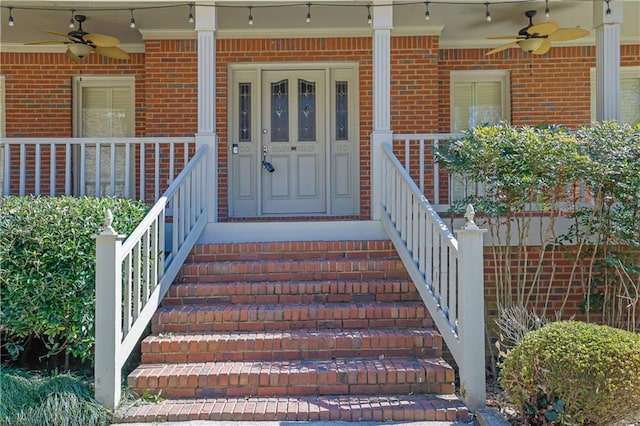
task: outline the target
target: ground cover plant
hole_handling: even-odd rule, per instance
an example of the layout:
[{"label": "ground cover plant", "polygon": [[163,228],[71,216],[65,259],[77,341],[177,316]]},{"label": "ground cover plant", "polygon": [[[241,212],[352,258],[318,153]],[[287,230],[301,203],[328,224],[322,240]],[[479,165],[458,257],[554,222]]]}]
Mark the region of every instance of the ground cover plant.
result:
[{"label": "ground cover plant", "polygon": [[15,426],[95,426],[109,424],[110,416],[107,410],[96,402],[91,396],[92,392],[88,382],[80,376],[68,373],[62,374],[41,375],[37,373],[20,370],[3,368],[0,372],[0,425]]},{"label": "ground cover plant", "polygon": [[40,363],[48,359],[57,359],[60,354],[67,370],[70,358],[80,362],[91,361],[93,357],[94,333],[95,276],[95,236],[103,223],[106,209],[111,209],[114,217],[113,227],[120,233],[128,235],[144,217],[147,207],[140,202],[111,198],[65,197],[0,197],[0,291],[2,352],[18,364],[41,367]]}]

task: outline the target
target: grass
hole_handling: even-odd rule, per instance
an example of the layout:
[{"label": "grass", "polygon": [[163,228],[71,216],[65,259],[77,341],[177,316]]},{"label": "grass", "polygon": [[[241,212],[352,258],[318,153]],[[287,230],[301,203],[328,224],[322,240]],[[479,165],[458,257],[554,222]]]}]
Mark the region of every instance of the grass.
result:
[{"label": "grass", "polygon": [[2,368],[0,372],[0,425],[23,426],[93,426],[110,424],[110,413],[93,399],[90,386],[85,378],[69,373],[62,373],[46,375],[16,369]]}]

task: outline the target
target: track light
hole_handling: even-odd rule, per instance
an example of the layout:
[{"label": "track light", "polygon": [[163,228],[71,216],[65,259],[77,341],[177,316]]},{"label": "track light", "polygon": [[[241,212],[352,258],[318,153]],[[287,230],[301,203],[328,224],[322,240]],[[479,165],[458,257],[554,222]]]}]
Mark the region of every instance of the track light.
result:
[{"label": "track light", "polygon": [[248,20],[249,25],[253,25],[254,22],[252,14],[252,6],[250,6],[248,7],[249,11],[249,15]]},{"label": "track light", "polygon": [[73,9],[69,12],[71,12],[71,16],[69,22],[69,28],[71,29],[75,28],[75,23],[74,19],[75,9]]},{"label": "track light", "polygon": [[371,6],[369,5],[367,5],[367,23],[370,24],[372,23],[371,8]]},{"label": "track light", "polygon": [[188,22],[190,23],[194,23],[193,6],[194,5],[193,3],[189,3],[189,7]]},{"label": "track light", "polygon": [[308,9],[306,17],[306,21],[308,24],[311,20],[311,3],[308,3],[307,5]]},{"label": "track light", "polygon": [[134,16],[134,9],[132,8],[130,9],[131,15],[130,23],[129,25],[131,29],[135,29],[136,28],[136,24]]},{"label": "track light", "polygon": [[430,20],[429,3],[430,2],[425,2],[426,9],[424,17],[425,20]]},{"label": "track light", "polygon": [[8,7],[9,11],[8,25],[11,27],[13,27],[15,23],[14,24],[14,19],[12,15],[12,13],[13,7]]},{"label": "track light", "polygon": [[550,17],[549,0],[545,0],[545,17],[549,18]]},{"label": "track light", "polygon": [[487,1],[485,4],[486,7],[485,18],[487,22],[491,22],[492,20],[492,18],[489,9],[489,4]]},{"label": "track light", "polygon": [[610,1],[611,0],[605,0],[607,5],[607,8],[605,14],[606,12],[606,16],[610,16],[612,12],[609,5]]}]

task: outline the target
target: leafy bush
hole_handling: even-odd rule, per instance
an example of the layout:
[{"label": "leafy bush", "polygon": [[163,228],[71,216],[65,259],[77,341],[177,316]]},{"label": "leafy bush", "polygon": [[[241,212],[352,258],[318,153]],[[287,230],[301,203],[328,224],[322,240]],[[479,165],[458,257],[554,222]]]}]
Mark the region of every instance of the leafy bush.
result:
[{"label": "leafy bush", "polygon": [[0,425],[23,426],[58,426],[62,425],[71,426],[79,426],[102,425],[108,424],[109,414],[106,409],[93,400],[89,386],[81,377],[70,374],[56,374],[44,377],[33,373],[28,373],[20,370],[4,369],[0,373],[0,390],[2,397],[0,401]]},{"label": "leafy bush", "polygon": [[146,206],[140,202],[110,198],[36,197],[0,197],[0,294],[3,348],[15,360],[31,340],[39,340],[43,343],[48,357],[64,352],[83,361],[91,358],[94,341],[95,264],[95,237],[104,221],[105,209],[111,209],[114,217],[113,227],[120,233],[128,234],[136,227],[146,212]]},{"label": "leafy bush", "polygon": [[512,350],[504,361],[501,376],[501,382],[508,400],[522,409],[531,425],[557,421],[563,424],[611,424],[640,413],[640,335],[611,327],[572,321],[561,321],[546,325],[538,330],[528,333],[519,345]]}]

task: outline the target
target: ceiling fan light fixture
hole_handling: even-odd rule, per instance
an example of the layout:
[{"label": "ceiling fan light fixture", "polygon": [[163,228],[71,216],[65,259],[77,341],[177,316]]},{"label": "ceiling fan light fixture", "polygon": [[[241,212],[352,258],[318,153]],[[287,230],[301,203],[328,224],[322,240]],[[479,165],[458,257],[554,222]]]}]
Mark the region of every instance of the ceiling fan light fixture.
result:
[{"label": "ceiling fan light fixture", "polygon": [[75,9],[71,9],[71,16],[69,22],[69,28],[71,29],[75,28],[75,21],[74,19]]},{"label": "ceiling fan light fixture", "polygon": [[521,40],[517,42],[519,47],[524,51],[530,53],[534,52],[535,51],[539,48],[540,48],[544,41],[544,39],[542,38],[529,38],[527,39]]},{"label": "ceiling fan light fixture", "polygon": [[77,43],[73,43],[75,44],[70,44],[68,48],[70,52],[74,55],[79,58],[83,58],[87,56],[91,53],[92,53],[92,48],[89,46],[85,44]]}]

